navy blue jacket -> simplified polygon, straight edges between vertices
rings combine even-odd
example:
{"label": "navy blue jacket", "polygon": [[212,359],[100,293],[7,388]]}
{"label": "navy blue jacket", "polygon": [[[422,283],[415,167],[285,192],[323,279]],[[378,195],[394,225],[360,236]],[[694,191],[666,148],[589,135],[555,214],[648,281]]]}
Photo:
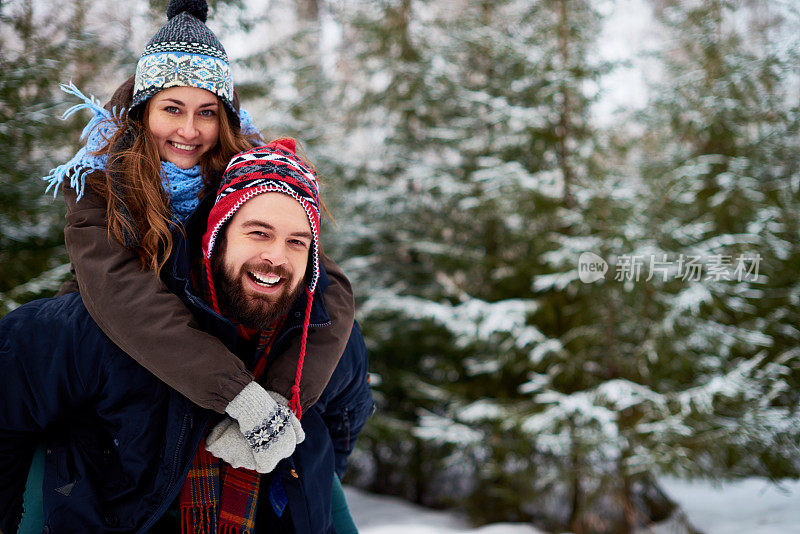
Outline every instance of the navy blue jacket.
{"label": "navy blue jacket", "polygon": [[[44,439],[47,449],[43,490],[45,524],[49,532],[146,532],[178,495],[205,429],[217,415],[198,407],[164,384],[115,346],[92,320],[77,293],[53,299],[43,299],[24,305],[0,320],[0,530],[7,534],[15,531],[33,443]],[[295,532],[314,534],[334,531],[330,519],[332,471],[342,475],[356,439],[374,406],[367,378],[367,353],[357,323],[340,362],[318,402],[303,414],[302,423],[306,437],[289,459],[280,462],[273,475],[282,479]],[[191,308],[203,329],[219,337],[236,354],[235,328],[194,293],[189,282],[189,250],[179,238],[165,281]],[[300,306],[291,312],[273,347],[277,349],[300,332],[302,313]],[[312,328],[324,328],[329,322],[321,298],[315,298],[311,316]],[[319,291],[327,286],[327,276],[320,277]]]}

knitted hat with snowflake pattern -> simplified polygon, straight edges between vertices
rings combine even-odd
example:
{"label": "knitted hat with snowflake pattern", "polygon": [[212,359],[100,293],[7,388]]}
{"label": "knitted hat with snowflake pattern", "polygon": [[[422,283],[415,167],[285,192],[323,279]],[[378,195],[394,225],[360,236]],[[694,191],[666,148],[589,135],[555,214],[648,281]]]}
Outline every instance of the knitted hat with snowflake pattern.
{"label": "knitted hat with snowflake pattern", "polygon": [[307,300],[296,375],[290,406],[299,419],[301,415],[299,391],[314,292],[319,278],[320,261],[319,255],[320,204],[316,172],[297,157],[295,140],[283,138],[262,146],[242,152],[233,157],[223,174],[214,205],[209,214],[206,232],[203,237],[203,253],[206,260],[206,272],[212,305],[216,311],[220,312],[212,274],[211,260],[217,238],[225,225],[245,202],[260,194],[275,192],[289,195],[301,205],[306,213],[312,233],[306,280],[306,290]]}
{"label": "knitted hat with snowflake pattern", "polygon": [[167,10],[168,21],[153,36],[147,44],[137,64],[131,109],[135,108],[163,89],[182,86],[195,87],[207,90],[221,98],[233,120],[238,124],[238,111],[234,104],[233,82],[228,57],[219,40],[206,25],[208,7],[205,0],[171,0]]}

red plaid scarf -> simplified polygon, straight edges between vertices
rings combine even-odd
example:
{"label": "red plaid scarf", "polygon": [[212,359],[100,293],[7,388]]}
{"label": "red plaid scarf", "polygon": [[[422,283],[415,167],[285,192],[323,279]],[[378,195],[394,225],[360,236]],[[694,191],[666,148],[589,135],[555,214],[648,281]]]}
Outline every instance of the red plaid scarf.
{"label": "red plaid scarf", "polygon": [[[180,494],[181,534],[252,534],[254,528],[260,480],[260,473],[242,468],[235,469],[206,451],[204,438],[193,459],[188,475]],[[259,332],[246,329],[240,325],[237,330],[240,337],[251,340],[254,335],[259,335],[254,375],[256,379],[260,378],[264,371],[271,346],[283,322],[281,319],[268,330]]]}

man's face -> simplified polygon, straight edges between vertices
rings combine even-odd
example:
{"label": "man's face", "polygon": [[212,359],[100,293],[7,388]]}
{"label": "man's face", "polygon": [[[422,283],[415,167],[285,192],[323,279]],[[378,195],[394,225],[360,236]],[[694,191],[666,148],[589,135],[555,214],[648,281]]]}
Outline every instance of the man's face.
{"label": "man's face", "polygon": [[305,274],[313,237],[306,213],[300,204],[290,196],[280,193],[264,193],[249,200],[237,211],[224,229],[225,235],[213,260],[212,266],[215,284],[223,309],[241,323],[251,328],[264,329],[278,318],[286,314],[304,288]]}

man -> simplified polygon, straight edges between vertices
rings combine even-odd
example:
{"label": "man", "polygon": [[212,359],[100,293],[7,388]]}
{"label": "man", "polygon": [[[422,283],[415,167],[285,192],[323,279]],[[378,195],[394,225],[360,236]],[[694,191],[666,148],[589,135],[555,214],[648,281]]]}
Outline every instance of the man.
{"label": "man", "polygon": [[[261,400],[275,406],[270,418],[259,420],[247,411],[266,391],[256,387],[242,393],[245,403],[231,402],[230,416],[218,422],[212,412],[201,409],[164,385],[111,343],[90,318],[77,293],[24,305],[0,321],[0,479],[0,530],[14,533],[33,440],[44,437],[48,449],[43,487],[45,530],[49,532],[148,532],[176,501],[182,532],[330,532],[333,472],[342,475],[356,438],[373,407],[367,377],[366,353],[357,324],[336,370],[316,404],[302,415],[297,402],[272,395]],[[188,236],[204,235],[202,242],[178,243],[164,282],[190,306],[202,328],[218,337],[259,376],[269,366],[269,351],[301,337],[294,395],[302,374],[305,336],[310,328],[324,328],[328,320],[316,291],[324,290],[328,279],[319,266],[319,202],[314,173],[296,156],[293,142],[282,140],[238,155],[230,164],[216,199],[206,198],[185,229]],[[293,454],[265,476],[241,467],[279,460],[274,453],[264,456],[262,451],[286,433],[294,433],[300,442]],[[190,261],[202,253],[203,262]]]}

